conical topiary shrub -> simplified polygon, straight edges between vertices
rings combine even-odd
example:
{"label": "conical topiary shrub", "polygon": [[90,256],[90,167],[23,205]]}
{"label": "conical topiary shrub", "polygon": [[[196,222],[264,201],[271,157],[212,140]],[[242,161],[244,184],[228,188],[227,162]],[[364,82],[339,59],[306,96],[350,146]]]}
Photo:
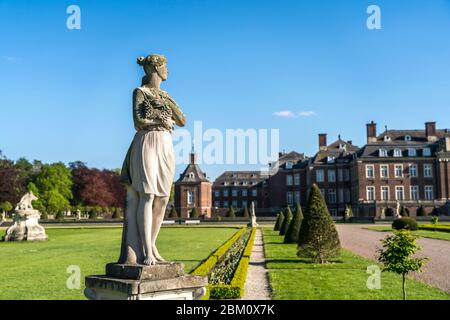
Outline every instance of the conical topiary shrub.
{"label": "conical topiary shrub", "polygon": [[285,218],[283,221],[282,226],[281,224],[279,235],[285,235],[289,227],[290,221],[291,223],[293,216],[290,207],[288,206],[285,211]]}
{"label": "conical topiary shrub", "polygon": [[297,204],[296,211],[287,231],[284,239],[284,243],[297,243],[300,229],[303,219],[304,219],[301,207],[299,204]]}
{"label": "conical topiary shrub", "polygon": [[424,207],[422,206],[420,206],[417,211],[416,216],[427,216],[427,213]]}
{"label": "conical topiary shrub", "polygon": [[279,231],[282,223],[284,219],[284,215],[283,212],[281,212],[277,214],[277,217],[274,228],[274,231]]}
{"label": "conical topiary shrub", "polygon": [[408,217],[409,215],[406,208],[403,206],[402,206],[400,210],[400,216],[404,217]]}
{"label": "conical topiary shrub", "polygon": [[339,256],[341,247],[337,231],[333,220],[330,215],[322,194],[319,188],[314,184],[311,188],[305,213],[299,233],[298,248],[297,256],[301,258],[311,258],[314,263],[324,263],[330,259],[335,258]]}
{"label": "conical topiary shrub", "polygon": [[230,207],[228,210],[226,217],[227,216],[229,218],[236,218],[236,217],[233,207]]}
{"label": "conical topiary shrub", "polygon": [[177,213],[175,206],[172,206],[170,211],[169,214],[169,218],[173,218],[174,219],[179,217],[178,215],[178,211]]}
{"label": "conical topiary shrub", "polygon": [[199,216],[199,214],[196,208],[195,207],[191,210],[190,214],[190,218],[198,218]]}

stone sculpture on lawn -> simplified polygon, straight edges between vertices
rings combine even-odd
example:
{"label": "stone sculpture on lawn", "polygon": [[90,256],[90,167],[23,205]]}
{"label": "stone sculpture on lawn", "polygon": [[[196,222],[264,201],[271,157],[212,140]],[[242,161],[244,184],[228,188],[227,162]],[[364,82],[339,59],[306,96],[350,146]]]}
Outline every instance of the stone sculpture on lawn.
{"label": "stone sculpture on lawn", "polygon": [[40,216],[40,212],[32,207],[32,201],[39,199],[30,191],[24,195],[16,206],[14,212],[14,222],[12,226],[8,228],[4,237],[4,241],[20,241],[24,240],[28,241],[43,240],[47,240],[48,238],[43,227],[38,222]]}
{"label": "stone sculpture on lawn", "polygon": [[122,168],[121,177],[127,188],[126,206],[120,256],[118,262],[106,264],[106,276],[87,276],[85,295],[91,299],[197,299],[204,295],[208,277],[184,275],[183,264],[166,262],[157,249],[156,242],[164,217],[169,198],[175,172],[175,160],[171,133],[175,125],[184,126],[185,117],[178,105],[167,92],[160,89],[161,83],[167,79],[168,74],[165,56],[153,54],[146,57],[139,57],[137,62],[145,71],[141,86],[134,90],[132,112],[136,133],[126,155]]}

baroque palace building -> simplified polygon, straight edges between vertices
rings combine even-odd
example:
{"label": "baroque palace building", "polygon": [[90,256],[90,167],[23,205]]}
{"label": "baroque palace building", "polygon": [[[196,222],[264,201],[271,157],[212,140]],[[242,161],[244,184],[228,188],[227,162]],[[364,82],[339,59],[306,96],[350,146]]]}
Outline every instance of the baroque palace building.
{"label": "baroque palace building", "polygon": [[[292,206],[299,202],[304,208],[312,184],[317,184],[326,199],[330,212],[334,216],[342,216],[346,207],[351,206],[354,216],[376,217],[392,215],[399,206],[405,207],[413,217],[421,205],[429,212],[438,207],[442,213],[450,213],[450,133],[448,129],[438,130],[435,122],[426,122],[424,130],[387,130],[377,135],[377,124],[373,122],[367,124],[367,143],[360,148],[349,141],[340,138],[328,145],[326,134],[319,134],[318,152],[310,158],[298,152],[280,153],[278,161],[271,163],[268,171],[227,171],[222,174],[211,184],[195,162],[195,156],[176,184],[176,206],[183,212],[189,209],[189,189],[195,194],[190,206],[197,206],[197,200],[203,211],[209,214],[223,214],[231,207],[238,211],[254,202],[259,215],[274,215],[288,205]],[[203,199],[207,190],[211,190],[209,200]],[[200,172],[185,178],[192,171]]]}

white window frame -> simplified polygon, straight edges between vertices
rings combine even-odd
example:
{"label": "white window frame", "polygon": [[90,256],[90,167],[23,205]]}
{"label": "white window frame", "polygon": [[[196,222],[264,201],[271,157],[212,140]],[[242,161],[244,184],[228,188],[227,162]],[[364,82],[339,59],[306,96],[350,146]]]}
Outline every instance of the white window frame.
{"label": "white window frame", "polygon": [[[404,174],[403,173],[403,164],[395,164],[394,168],[394,172],[395,178],[403,178]],[[396,174],[398,173],[397,169],[400,168],[401,168],[401,175]]]}
{"label": "white window frame", "polygon": [[240,191],[236,189],[232,189],[232,197],[237,197],[239,192]]}
{"label": "white window frame", "polygon": [[229,190],[228,189],[224,189],[223,192],[223,197],[228,197],[229,195]]}
{"label": "white window frame", "polygon": [[327,196],[328,203],[333,204],[337,203],[337,194],[335,189],[333,187],[332,189],[328,189]]}
{"label": "white window frame", "polygon": [[293,176],[291,175],[286,175],[286,185],[288,186],[292,186],[293,184]]}
{"label": "white window frame", "polygon": [[195,196],[194,191],[190,190],[187,190],[187,204],[188,206],[196,204],[195,203]]}
{"label": "white window frame", "polygon": [[253,197],[257,197],[257,189],[252,189],[252,195]]}
{"label": "white window frame", "polygon": [[[417,164],[410,164],[409,167],[409,173],[410,177],[415,178],[419,177],[418,176],[418,168]],[[414,168],[413,170],[411,169]]]}
{"label": "white window frame", "polygon": [[248,209],[248,201],[246,200],[242,200],[242,208],[246,208],[247,207]]}
{"label": "white window frame", "polygon": [[[380,167],[380,177],[383,178],[389,178],[389,165],[385,164],[381,164]],[[386,175],[383,175],[383,168],[387,169],[386,170]]]}
{"label": "white window frame", "polygon": [[[375,201],[376,199],[376,190],[374,186],[367,186],[366,189],[366,197],[367,201]],[[370,196],[371,194],[372,196],[372,197]]]}
{"label": "white window frame", "polygon": [[328,170],[328,182],[336,182],[336,170]]}
{"label": "white window frame", "polygon": [[417,185],[411,185],[410,188],[410,200],[413,201],[418,201],[420,198],[420,193],[419,186]]}
{"label": "white window frame", "polygon": [[293,192],[287,192],[286,195],[286,202],[288,205],[292,205],[294,204],[293,200],[294,202],[294,197]]}
{"label": "white window frame", "polygon": [[411,157],[416,157],[417,155],[417,150],[414,148],[408,148],[408,156]]}
{"label": "white window frame", "polygon": [[294,174],[294,185],[300,185],[300,174],[298,173],[296,174]]}
{"label": "white window frame", "polygon": [[394,148],[393,156],[396,157],[401,157],[403,156],[402,151],[401,149],[396,148],[395,150]]}
{"label": "white window frame", "polygon": [[424,164],[423,169],[423,173],[425,178],[433,178],[433,165],[431,164]]}
{"label": "white window frame", "polygon": [[325,173],[323,169],[317,169],[316,172],[316,182],[320,183],[325,182]]}
{"label": "white window frame", "polygon": [[229,208],[229,204],[228,200],[224,200],[226,201],[223,201],[223,208]]}
{"label": "white window frame", "polygon": [[[405,197],[404,188],[404,186],[396,186],[395,189],[395,200],[400,201],[404,201]],[[398,192],[400,189],[402,193],[400,194],[402,195],[400,198]]]}
{"label": "white window frame", "polygon": [[[372,165],[366,165],[366,178],[373,179],[375,178],[375,166],[371,164]],[[372,175],[369,175],[369,172],[372,172]],[[371,171],[369,170],[371,167]]]}
{"label": "white window frame", "polygon": [[424,193],[425,199],[426,201],[430,201],[434,200],[434,187],[431,185],[426,185],[424,188]]}
{"label": "white window frame", "polygon": [[214,193],[215,197],[220,197],[220,190],[215,190]]}
{"label": "white window frame", "polygon": [[[390,201],[390,187],[388,186],[381,186],[380,190],[381,194],[381,197],[382,201]],[[387,195],[386,197],[384,196]],[[386,190],[386,194],[385,192]]]}
{"label": "white window frame", "polygon": [[423,151],[423,156],[426,157],[430,157],[431,155],[431,148],[424,148]]}
{"label": "white window frame", "polygon": [[293,165],[293,162],[289,160],[287,161],[286,162],[286,169],[292,169]]}
{"label": "white window frame", "polygon": [[382,148],[380,149],[379,150],[379,157],[388,157],[388,153],[387,149]]}
{"label": "white window frame", "polygon": [[242,192],[242,197],[247,197],[248,193],[247,189],[243,189]]}

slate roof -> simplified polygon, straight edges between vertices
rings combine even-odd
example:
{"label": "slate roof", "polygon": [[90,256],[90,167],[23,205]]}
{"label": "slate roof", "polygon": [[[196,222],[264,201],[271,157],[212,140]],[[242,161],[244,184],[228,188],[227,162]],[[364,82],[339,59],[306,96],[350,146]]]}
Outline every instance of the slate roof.
{"label": "slate roof", "polygon": [[176,184],[181,183],[190,183],[207,182],[211,182],[207,179],[206,175],[201,169],[198,164],[196,164],[190,163],[186,168],[177,181],[175,182]]}
{"label": "slate roof", "polygon": [[[432,156],[434,155],[442,149],[442,140],[446,137],[450,136],[448,129],[436,130],[437,141],[428,141],[426,135],[425,130],[387,130],[377,136],[377,142],[366,144],[358,153],[358,158],[370,158],[379,157],[379,150],[384,148],[387,152],[387,157],[393,157],[396,149],[401,150],[402,154],[402,157],[409,157],[409,149],[416,149],[416,157],[422,157],[426,156],[424,153],[424,149],[429,148]],[[385,137],[389,137],[389,140],[385,140]]]}
{"label": "slate roof", "polygon": [[268,172],[262,171],[226,171],[214,180],[213,186],[245,186],[252,187],[262,183],[266,180],[269,176]]}
{"label": "slate roof", "polygon": [[286,169],[286,162],[291,161],[294,169],[300,168],[307,165],[308,156],[307,158],[304,153],[300,153],[293,151],[292,151],[288,153],[280,153],[279,156],[279,160],[275,161],[270,164],[271,170],[280,169]]}
{"label": "slate roof", "polygon": [[[385,142],[383,137],[387,136],[391,138],[391,140],[389,143],[395,144],[398,143],[403,144],[406,142],[410,144],[428,142],[427,139],[425,130],[385,130],[384,132],[377,136],[377,142]],[[436,130],[436,135],[439,140],[449,135],[449,130],[447,129]],[[411,137],[411,141],[406,141],[404,138],[408,136]]]}
{"label": "slate roof", "polygon": [[359,148],[348,141],[345,141],[340,138],[328,146],[325,150],[319,150],[313,158],[311,162],[314,164],[325,164],[329,163],[332,159],[336,162],[344,162],[351,161],[353,158],[355,153],[358,152]]}

